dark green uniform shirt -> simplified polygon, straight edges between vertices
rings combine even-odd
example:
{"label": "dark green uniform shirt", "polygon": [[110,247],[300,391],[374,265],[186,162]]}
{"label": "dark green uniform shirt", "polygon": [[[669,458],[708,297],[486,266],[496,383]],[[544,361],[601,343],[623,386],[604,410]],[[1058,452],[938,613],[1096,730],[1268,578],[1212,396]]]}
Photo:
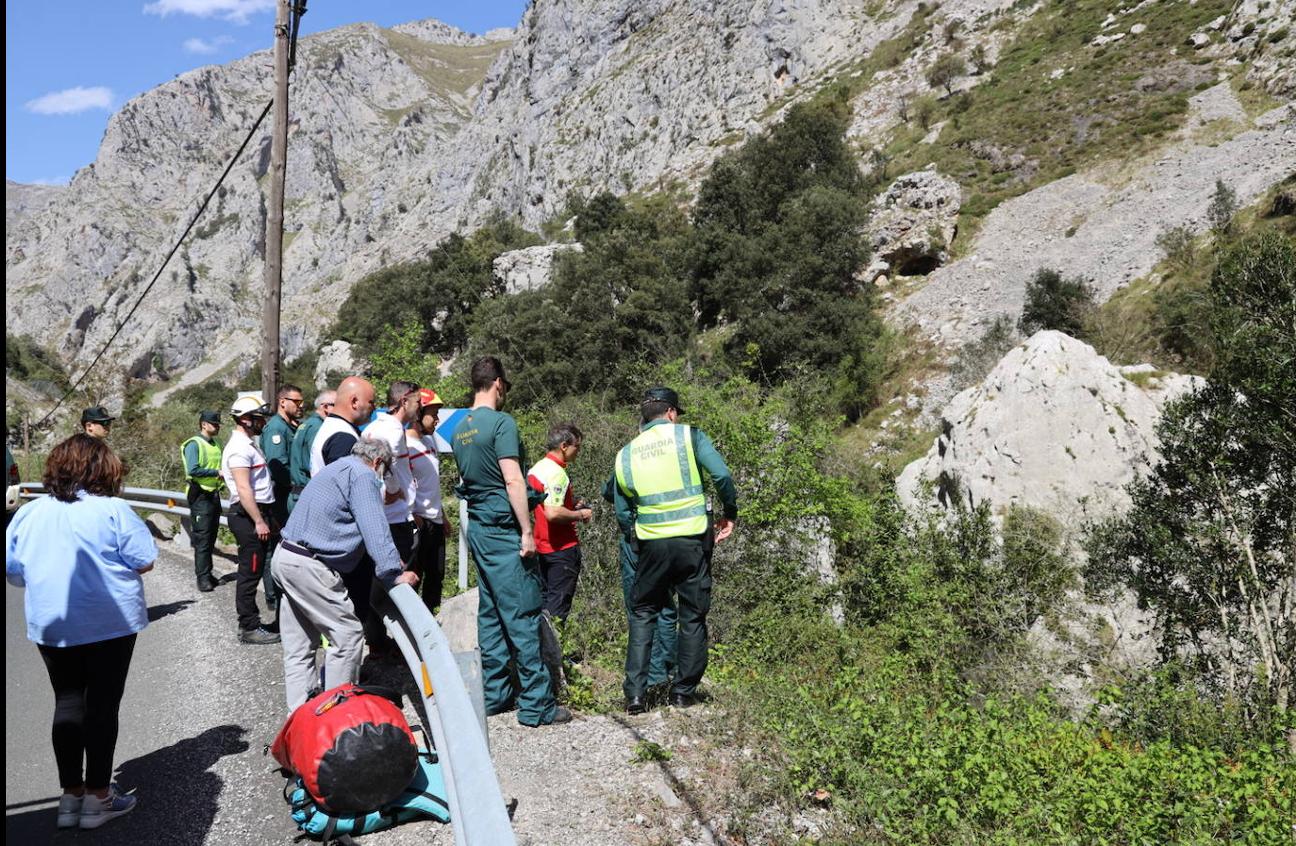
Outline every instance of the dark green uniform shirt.
{"label": "dark green uniform shirt", "polygon": [[473,409],[455,430],[450,443],[462,478],[456,492],[468,503],[470,519],[486,525],[516,525],[516,519],[509,501],[503,475],[499,467],[499,459],[514,458],[519,461],[519,472],[524,474],[527,464],[515,420],[509,415],[483,406]]}
{"label": "dark green uniform shirt", "polygon": [[311,452],[313,440],[324,420],[316,413],[311,413],[308,418],[299,427],[293,436],[290,451],[290,477],[293,487],[303,487],[311,480]]}
{"label": "dark green uniform shirt", "polygon": [[266,424],[260,437],[261,449],[266,458],[271,477],[272,485],[276,501],[284,500],[292,485],[289,471],[291,447],[294,439],[295,429],[283,419],[281,415],[275,413]]}

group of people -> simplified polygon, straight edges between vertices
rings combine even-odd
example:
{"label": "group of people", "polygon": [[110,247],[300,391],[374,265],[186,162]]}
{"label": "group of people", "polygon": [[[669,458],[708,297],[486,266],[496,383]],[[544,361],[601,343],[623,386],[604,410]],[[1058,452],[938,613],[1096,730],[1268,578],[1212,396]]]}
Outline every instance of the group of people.
{"label": "group of people", "polygon": [[[278,390],[274,412],[255,397],[239,397],[229,411],[234,430],[223,447],[218,440],[222,415],[208,410],[199,415],[199,432],[180,445],[188,486],[197,589],[206,592],[217,586],[211,561],[222,510],[238,543],[236,606],[240,641],[253,644],[282,642],[287,706],[292,711],[319,689],[358,681],[365,647],[379,658],[394,651],[380,621],[387,590],[404,583],[419,591],[430,612],[439,607],[450,524],[443,509],[435,432],[442,403],[436,392],[406,381],[393,381],[376,416],[376,389],[354,375],[315,399],[315,414],[306,418],[303,391],[290,384]],[[29,638],[38,644],[56,694],[53,740],[61,787],[58,826],[92,828],[132,810],[136,800],[110,786],[119,707],[137,633],[148,624],[141,575],[151,569],[158,551],[143,521],[119,498],[125,470],[103,439],[113,419],[100,407],[83,414],[83,431],[54,447],[46,464],[46,496],[22,509],[7,529],[7,579],[24,588]],[[477,567],[479,591],[478,631],[487,712],[513,711],[527,727],[569,722],[572,714],[557,703],[555,683],[541,655],[542,627],[569,615],[582,565],[577,525],[592,520],[592,507],[573,493],[568,469],[582,449],[582,431],[572,422],[558,424],[549,431],[546,456],[529,467],[515,420],[502,410],[511,386],[500,360],[487,356],[471,365],[472,404],[449,438],[461,479],[455,491],[467,503],[467,540]],[[684,412],[674,390],[648,389],[639,408],[641,432],[619,452],[602,494],[615,508],[620,533],[620,565],[629,632],[624,689],[627,712],[645,712],[649,687],[666,686],[671,705],[691,706],[706,667],[712,548],[732,533],[737,513],[736,489],[725,463],[705,434],[679,421]],[[702,487],[708,476],[716,487],[722,513],[712,515]],[[255,596],[260,583],[275,620],[262,620]]]}

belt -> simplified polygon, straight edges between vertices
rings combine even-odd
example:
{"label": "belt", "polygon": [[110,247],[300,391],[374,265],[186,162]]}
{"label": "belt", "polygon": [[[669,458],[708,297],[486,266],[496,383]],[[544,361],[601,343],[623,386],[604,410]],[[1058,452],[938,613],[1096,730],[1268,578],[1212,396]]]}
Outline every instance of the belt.
{"label": "belt", "polygon": [[309,558],[313,560],[318,560],[317,556],[312,550],[289,541],[281,541],[280,546],[288,551],[301,556]]}

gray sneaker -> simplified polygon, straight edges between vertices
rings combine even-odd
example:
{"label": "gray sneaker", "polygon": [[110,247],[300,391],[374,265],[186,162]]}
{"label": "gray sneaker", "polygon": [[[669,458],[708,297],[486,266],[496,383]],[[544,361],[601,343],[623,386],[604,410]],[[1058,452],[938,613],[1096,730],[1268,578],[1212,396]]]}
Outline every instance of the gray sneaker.
{"label": "gray sneaker", "polygon": [[279,634],[270,631],[263,627],[259,627],[255,629],[241,630],[239,636],[241,642],[247,644],[268,644],[279,643],[281,639]]}
{"label": "gray sneaker", "polygon": [[87,791],[82,804],[78,826],[82,829],[94,829],[111,820],[130,812],[138,804],[135,796],[119,794],[114,786],[109,789],[108,796],[102,800]]}
{"label": "gray sneaker", "polygon": [[73,828],[78,825],[83,804],[83,796],[77,796],[69,794],[64,794],[60,797],[57,815],[57,827],[61,829]]}

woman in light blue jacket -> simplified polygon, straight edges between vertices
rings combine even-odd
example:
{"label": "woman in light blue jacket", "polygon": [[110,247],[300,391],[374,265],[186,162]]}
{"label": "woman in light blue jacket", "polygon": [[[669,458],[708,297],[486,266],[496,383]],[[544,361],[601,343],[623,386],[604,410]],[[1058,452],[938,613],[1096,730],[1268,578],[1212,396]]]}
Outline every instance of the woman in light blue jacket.
{"label": "woman in light blue jacket", "polygon": [[104,441],[79,433],[55,446],[48,459],[43,480],[48,495],[20,509],[6,530],[6,578],[11,584],[25,588],[25,613],[29,639],[37,644],[55,692],[52,740],[62,788],[57,825],[61,828],[95,828],[134,809],[135,797],[118,793],[110,783],[118,726],[118,714],[137,634],[147,625],[147,610],[141,574],[150,571],[159,553],[144,522],[119,498],[126,469]]}

